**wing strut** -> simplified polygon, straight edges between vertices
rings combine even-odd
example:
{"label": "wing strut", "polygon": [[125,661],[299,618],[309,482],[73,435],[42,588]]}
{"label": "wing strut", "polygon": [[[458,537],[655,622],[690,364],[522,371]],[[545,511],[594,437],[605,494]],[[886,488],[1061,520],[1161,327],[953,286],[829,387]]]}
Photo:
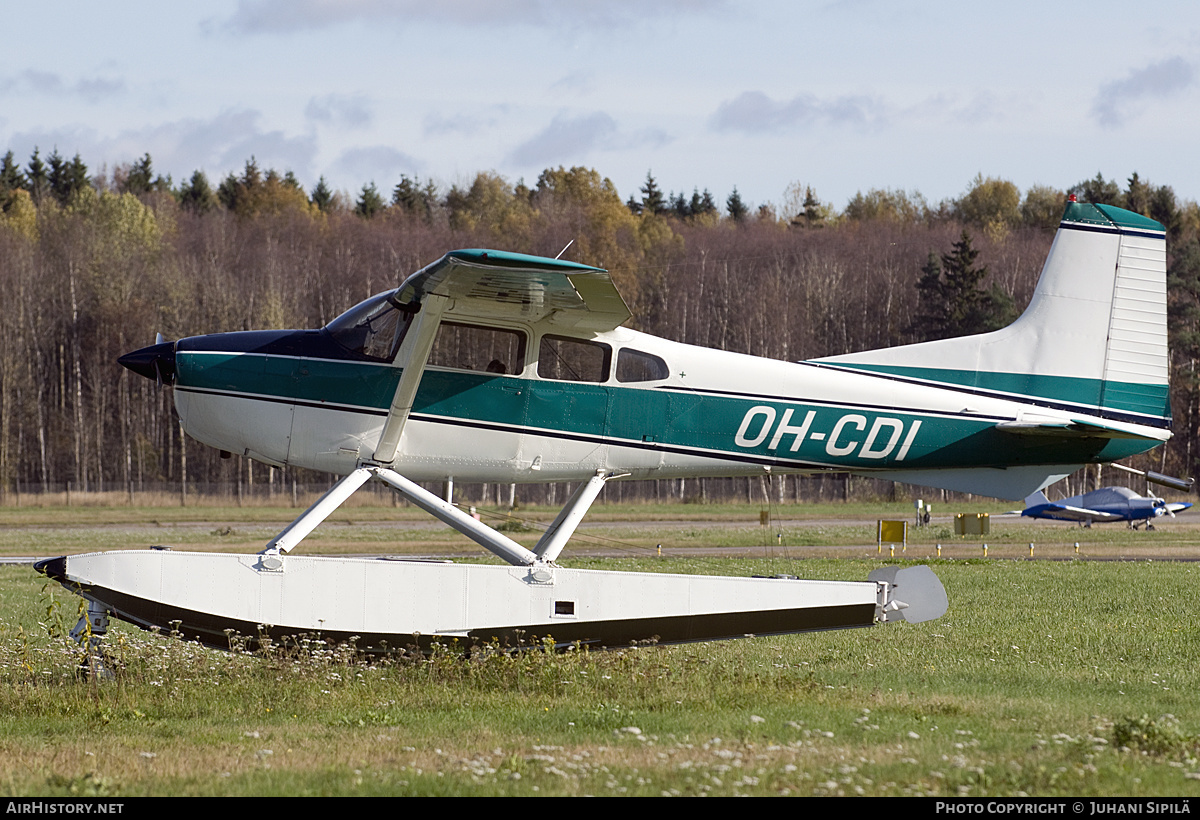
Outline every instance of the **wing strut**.
{"label": "wing strut", "polygon": [[359,468],[338,481],[316,502],[272,540],[260,554],[272,554],[287,553],[333,512],[371,477],[371,472],[365,468]]}
{"label": "wing strut", "polygon": [[536,545],[533,552],[544,562],[553,562],[557,557],[608,480],[619,476],[615,473],[606,475],[599,470],[588,482],[581,484]]}
{"label": "wing strut", "polygon": [[395,392],[374,456],[374,461],[383,464],[391,464],[395,459],[405,423],[412,408],[421,379],[447,302],[446,298],[436,294],[425,294],[420,304],[420,308],[405,339],[407,350],[402,350],[403,371]]}
{"label": "wing strut", "polygon": [[380,467],[367,468],[378,479],[391,486],[406,498],[425,511],[446,523],[481,546],[514,566],[528,566],[539,562],[539,557],[524,547],[488,526],[481,523],[449,503],[392,470]]}

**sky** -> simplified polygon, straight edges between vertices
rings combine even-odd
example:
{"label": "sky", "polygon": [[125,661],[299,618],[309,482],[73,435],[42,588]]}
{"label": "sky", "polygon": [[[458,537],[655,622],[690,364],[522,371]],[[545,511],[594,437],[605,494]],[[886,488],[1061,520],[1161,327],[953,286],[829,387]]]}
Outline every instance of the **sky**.
{"label": "sky", "polygon": [[1181,199],[1200,200],[1200,5],[1194,1],[969,3],[928,0],[660,0],[215,0],[201,3],[47,0],[6,5],[0,65],[0,152],[11,150],[24,165],[34,149],[81,157],[95,173],[151,155],[155,170],[181,181],[202,169],[214,185],[253,156],[261,167],[293,171],[308,191],[320,178],[353,196],[369,181],[387,195],[403,174],[442,186],[467,185],[482,170],[532,185],[545,167],[587,166],[611,179],[625,200],[652,174],[663,191],[710,190],[722,204],[734,187],[749,204],[784,203],[789,185],[811,186],[820,199],[840,209],[858,192],[878,187],[920,192],[932,203],[964,194],[977,174],[1063,189],[1099,173],[1123,183],[1134,171],[1154,184],[1170,184]]}

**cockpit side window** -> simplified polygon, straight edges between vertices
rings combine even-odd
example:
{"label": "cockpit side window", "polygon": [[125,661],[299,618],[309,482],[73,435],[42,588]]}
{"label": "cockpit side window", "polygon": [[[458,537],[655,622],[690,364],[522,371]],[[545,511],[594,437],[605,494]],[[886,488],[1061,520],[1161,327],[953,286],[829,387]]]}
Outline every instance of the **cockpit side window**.
{"label": "cockpit side window", "polygon": [[337,343],[348,350],[373,360],[392,362],[410,324],[414,311],[396,301],[396,291],[388,291],[365,300],[331,321],[326,328]]}
{"label": "cockpit side window", "polygon": [[520,375],[524,366],[526,338],[524,333],[508,329],[441,322],[428,361],[428,365],[505,375]]}
{"label": "cockpit side window", "polygon": [[601,383],[607,381],[611,363],[611,348],[606,344],[556,336],[543,336],[540,344],[537,371],[541,378],[569,381]]}
{"label": "cockpit side window", "polygon": [[616,373],[617,382],[642,382],[666,379],[669,375],[669,370],[665,361],[658,356],[629,348],[622,348],[618,354]]}

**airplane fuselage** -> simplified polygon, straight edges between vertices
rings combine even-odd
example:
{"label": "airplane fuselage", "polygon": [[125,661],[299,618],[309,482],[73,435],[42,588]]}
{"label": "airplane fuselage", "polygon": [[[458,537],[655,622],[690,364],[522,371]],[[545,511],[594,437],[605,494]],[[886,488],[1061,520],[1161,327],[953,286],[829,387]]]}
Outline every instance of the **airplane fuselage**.
{"label": "airplane fuselage", "polygon": [[[453,479],[470,482],[535,482],[584,480],[600,470],[644,478],[763,474],[764,468],[788,472],[843,471],[900,475],[916,470],[1019,469],[1032,465],[1072,465],[1120,459],[1154,446],[1170,434],[1164,429],[1125,423],[1144,438],[1015,436],[996,425],[1029,420],[1067,422],[1091,418],[1084,407],[1064,409],[808,362],[793,363],[685,345],[623,328],[572,339],[595,348],[600,365],[582,378],[546,378],[537,358],[548,350],[541,337],[567,340],[560,330],[510,324],[501,327],[522,336],[523,361],[508,363],[505,373],[430,364],[424,372],[394,466],[413,480]],[[372,456],[403,368],[395,363],[368,360],[343,348],[324,330],[216,334],[182,339],[175,346],[175,402],[187,432],[205,444],[277,465],[287,464],[344,474]]]}

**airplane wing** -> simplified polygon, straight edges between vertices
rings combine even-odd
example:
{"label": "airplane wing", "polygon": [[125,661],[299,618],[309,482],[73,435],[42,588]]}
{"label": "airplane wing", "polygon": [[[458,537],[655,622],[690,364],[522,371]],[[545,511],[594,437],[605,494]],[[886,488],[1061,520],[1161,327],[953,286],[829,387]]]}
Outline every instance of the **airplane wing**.
{"label": "airplane wing", "polygon": [[392,464],[438,329],[443,318],[458,316],[504,318],[534,322],[547,319],[558,326],[601,332],[614,329],[632,316],[606,270],[562,260],[492,250],[472,249],[453,251],[405,279],[396,295],[398,302],[420,306],[398,354],[403,369],[373,458],[377,463]]}
{"label": "airplane wing", "polygon": [[1100,521],[1121,520],[1122,516],[1111,513],[1050,502],[1046,504],[1026,509],[1023,514],[1030,517],[1041,517],[1059,520],[1084,521]]}
{"label": "airplane wing", "polygon": [[469,249],[455,251],[408,277],[402,284],[398,297],[400,301],[423,301],[428,293],[453,299],[446,314],[512,318],[534,322],[550,317],[554,324],[599,332],[612,330],[630,318],[631,314],[606,270],[567,261],[492,250]]}

